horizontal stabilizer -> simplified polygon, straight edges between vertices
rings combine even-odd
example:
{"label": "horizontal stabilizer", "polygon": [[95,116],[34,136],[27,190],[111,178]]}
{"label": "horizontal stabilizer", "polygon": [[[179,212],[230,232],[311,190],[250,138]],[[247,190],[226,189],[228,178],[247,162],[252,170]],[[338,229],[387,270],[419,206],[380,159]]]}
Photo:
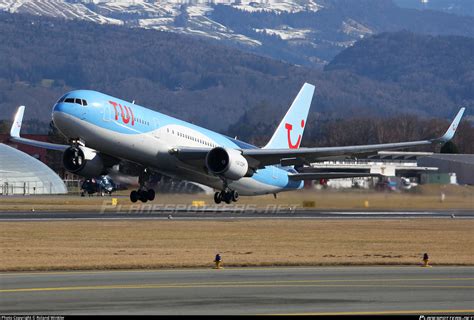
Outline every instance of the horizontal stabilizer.
{"label": "horizontal stabilizer", "polygon": [[15,115],[14,120],[10,132],[10,140],[19,143],[41,148],[60,151],[63,151],[70,147],[68,145],[55,144],[41,141],[27,139],[20,137],[20,134],[25,107],[26,106],[20,106],[17,111]]}

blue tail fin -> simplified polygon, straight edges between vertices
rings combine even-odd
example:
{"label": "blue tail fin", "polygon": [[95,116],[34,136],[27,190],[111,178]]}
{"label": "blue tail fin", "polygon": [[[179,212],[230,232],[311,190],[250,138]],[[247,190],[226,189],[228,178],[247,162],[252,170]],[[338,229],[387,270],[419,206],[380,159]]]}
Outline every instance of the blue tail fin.
{"label": "blue tail fin", "polygon": [[315,86],[307,83],[305,83],[294,100],[291,106],[270,140],[264,148],[265,149],[295,149],[299,148],[303,134],[309,109],[310,107],[315,88]]}

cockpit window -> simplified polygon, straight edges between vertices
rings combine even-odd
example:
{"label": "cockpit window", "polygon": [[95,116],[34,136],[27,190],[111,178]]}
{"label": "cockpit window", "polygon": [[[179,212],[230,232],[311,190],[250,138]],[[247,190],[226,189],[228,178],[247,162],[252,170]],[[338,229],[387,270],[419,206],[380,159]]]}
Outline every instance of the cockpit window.
{"label": "cockpit window", "polygon": [[57,103],[60,103],[64,101],[66,96],[67,95],[63,95],[58,101]]}
{"label": "cockpit window", "polygon": [[58,103],[62,102],[69,103],[75,103],[83,106],[87,106],[87,101],[83,99],[77,98],[66,98],[65,100],[63,96],[58,102]]}

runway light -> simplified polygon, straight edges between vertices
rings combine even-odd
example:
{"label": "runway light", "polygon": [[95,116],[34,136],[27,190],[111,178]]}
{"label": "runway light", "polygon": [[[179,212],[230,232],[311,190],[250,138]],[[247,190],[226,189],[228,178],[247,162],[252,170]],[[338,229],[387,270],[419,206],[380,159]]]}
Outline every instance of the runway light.
{"label": "runway light", "polygon": [[215,269],[222,269],[221,265],[222,261],[222,258],[219,253],[217,253],[214,260],[215,264],[214,270]]}
{"label": "runway light", "polygon": [[364,207],[367,208],[369,207],[369,202],[370,201],[366,200],[364,202]]}
{"label": "runway light", "polygon": [[432,267],[428,264],[429,260],[429,257],[427,253],[424,253],[423,258],[423,263],[422,267]]}

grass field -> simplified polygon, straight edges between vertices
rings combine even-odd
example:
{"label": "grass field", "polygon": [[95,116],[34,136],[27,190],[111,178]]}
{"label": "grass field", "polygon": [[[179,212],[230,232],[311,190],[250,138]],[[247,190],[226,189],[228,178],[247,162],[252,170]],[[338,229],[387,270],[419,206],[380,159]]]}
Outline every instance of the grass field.
{"label": "grass field", "polygon": [[[176,220],[134,221],[84,221],[0,222],[0,271],[27,270],[116,269],[189,267],[210,267],[216,253],[221,252],[226,266],[330,265],[379,265],[420,264],[423,252],[429,252],[433,264],[474,265],[474,219],[404,219],[399,220],[279,220],[180,221]],[[325,190],[313,191],[304,190],[279,194],[276,200],[273,196],[243,197],[239,200],[239,206],[249,204],[262,209],[268,205],[297,208],[304,211],[303,202],[312,200],[315,209],[322,210],[474,210],[474,188],[462,186],[433,186],[421,186],[409,192],[397,193],[382,193],[362,190],[336,191]],[[98,211],[105,201],[110,202],[111,198],[69,196],[8,196],[0,197],[0,217],[2,211]],[[167,195],[161,195],[151,204],[173,204],[190,205],[193,200],[203,201],[208,205],[213,205],[212,196],[200,195]],[[118,209],[125,211],[132,206],[125,191],[113,196],[118,199]],[[440,197],[441,193],[446,194],[443,202]]]}
{"label": "grass field", "polygon": [[[362,190],[333,191],[329,190],[305,190],[280,193],[276,199],[271,195],[252,197],[242,197],[237,204],[242,205],[247,204],[262,208],[268,205],[302,208],[305,201],[313,201],[315,209],[326,210],[355,210],[359,209],[370,210],[396,210],[459,209],[474,209],[474,187],[470,186],[438,185],[422,186],[408,192],[378,192]],[[85,211],[98,210],[103,203],[110,202],[110,197],[82,197],[75,195],[66,196],[0,196],[0,212],[5,211]],[[208,205],[214,206],[212,195],[162,194],[158,194],[156,200],[150,204],[178,204],[191,205],[193,200],[203,201]],[[132,205],[129,200],[127,191],[122,191],[112,196],[118,199],[118,204],[122,210],[127,210]],[[445,193],[445,200],[441,201],[441,193]]]}
{"label": "grass field", "polygon": [[73,270],[211,267],[216,253],[221,252],[225,266],[358,265],[419,265],[424,252],[429,253],[432,265],[474,265],[474,219],[414,219],[392,220],[359,220],[245,220],[211,221],[156,220],[150,221],[90,221],[0,222],[0,271],[41,270]]}

